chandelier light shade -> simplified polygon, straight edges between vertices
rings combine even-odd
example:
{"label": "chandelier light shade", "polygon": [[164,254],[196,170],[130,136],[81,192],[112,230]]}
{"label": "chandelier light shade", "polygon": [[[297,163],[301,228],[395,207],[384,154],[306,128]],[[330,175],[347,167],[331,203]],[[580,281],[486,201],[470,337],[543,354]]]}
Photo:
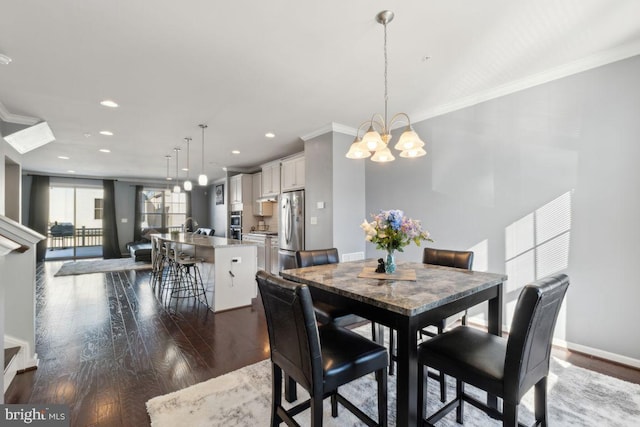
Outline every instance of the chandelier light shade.
{"label": "chandelier light shade", "polygon": [[179,154],[180,148],[176,147],[174,150],[176,154],[176,176],[175,183],[173,188],[173,192],[175,193],[179,193],[181,192],[181,188],[178,181],[179,177],[178,174]]}
{"label": "chandelier light shade", "polygon": [[201,169],[201,173],[198,178],[198,182],[200,186],[206,186],[208,183],[208,178],[204,171],[204,136],[205,130],[208,126],[205,124],[200,124],[199,126],[202,130],[202,154],[201,158],[202,160]]}
{"label": "chandelier light shade", "polygon": [[191,191],[193,187],[192,183],[189,178],[190,172],[190,142],[192,138],[188,137],[184,138],[187,144],[187,174],[186,179],[183,184],[184,190],[187,191]]}
{"label": "chandelier light shade", "polygon": [[[395,14],[387,9],[378,13],[376,17],[377,22],[384,25],[384,115],[377,113],[373,115],[371,119],[361,124],[357,131],[355,139],[345,157],[352,159],[362,159],[370,157],[373,162],[388,162],[396,160],[389,147],[389,143],[391,139],[391,129],[395,123],[404,121],[407,125],[394,149],[400,151],[400,157],[407,158],[421,157],[427,154],[423,148],[425,144],[412,128],[409,116],[405,113],[396,113],[389,122],[387,118],[388,91],[387,72],[388,66],[387,43],[387,24],[393,20]],[[360,132],[365,126],[369,126],[367,131],[360,139]]]}

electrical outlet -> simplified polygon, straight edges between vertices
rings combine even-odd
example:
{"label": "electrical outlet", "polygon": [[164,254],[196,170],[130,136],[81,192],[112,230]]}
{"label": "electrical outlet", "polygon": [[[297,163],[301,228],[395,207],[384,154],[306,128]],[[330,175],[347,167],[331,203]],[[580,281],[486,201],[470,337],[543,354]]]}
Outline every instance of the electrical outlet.
{"label": "electrical outlet", "polygon": [[236,263],[240,264],[242,261],[241,257],[234,257],[231,259],[232,263]]}

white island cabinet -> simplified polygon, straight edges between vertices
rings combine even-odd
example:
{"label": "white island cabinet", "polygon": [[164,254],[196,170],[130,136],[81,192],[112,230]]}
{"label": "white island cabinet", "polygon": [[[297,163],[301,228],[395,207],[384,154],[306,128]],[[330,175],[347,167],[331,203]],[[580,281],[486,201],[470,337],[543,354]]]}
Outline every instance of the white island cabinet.
{"label": "white island cabinet", "polygon": [[[253,243],[219,237],[199,235],[188,233],[178,233],[174,234],[152,234],[154,242],[159,239],[174,248],[178,254],[194,257],[204,283],[207,301],[211,308],[215,312],[251,305],[253,299],[257,297],[257,286],[255,278],[257,270],[257,244]],[[155,260],[155,252],[151,255]],[[156,249],[156,243],[151,246]],[[161,298],[168,298],[165,294]]]}

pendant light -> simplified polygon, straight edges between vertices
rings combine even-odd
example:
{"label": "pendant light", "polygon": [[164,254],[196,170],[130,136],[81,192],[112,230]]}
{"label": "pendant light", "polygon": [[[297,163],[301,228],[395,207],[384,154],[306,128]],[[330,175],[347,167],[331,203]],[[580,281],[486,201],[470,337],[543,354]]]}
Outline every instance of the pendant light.
{"label": "pendant light", "polygon": [[169,174],[169,165],[170,159],[173,157],[170,155],[165,155],[166,160],[167,164],[166,168],[167,170],[166,176],[167,186],[167,191],[169,188],[169,181],[173,180],[172,179]]}
{"label": "pendant light", "polygon": [[178,181],[178,172],[179,154],[180,148],[176,147],[174,150],[176,154],[176,181],[173,188],[173,192],[175,193],[179,193],[181,192],[181,188]]}
{"label": "pendant light", "polygon": [[389,143],[392,137],[391,132],[392,125],[398,120],[406,122],[406,127],[394,149],[400,151],[400,157],[407,158],[419,157],[427,154],[423,147],[424,143],[413,129],[408,115],[402,112],[395,114],[388,122],[387,117],[388,89],[387,76],[388,61],[387,56],[387,24],[393,20],[395,14],[387,9],[377,14],[376,21],[384,26],[384,116],[378,113],[374,114],[370,121],[363,123],[369,125],[367,132],[360,139],[359,134],[361,125],[351,146],[345,157],[352,159],[361,159],[369,157],[373,154],[371,160],[377,162],[389,162],[395,159],[389,147]]}
{"label": "pendant light", "polygon": [[183,186],[185,191],[191,191],[192,189],[192,183],[189,178],[190,172],[190,141],[193,139],[189,137],[185,137],[187,138],[184,138],[187,144],[187,176],[185,181],[184,182]]}
{"label": "pendant light", "polygon": [[198,178],[198,182],[200,186],[206,186],[208,182],[208,178],[204,171],[204,136],[205,130],[208,126],[205,124],[200,124],[199,126],[202,130],[202,154],[201,158],[202,160],[201,169],[201,173]]}

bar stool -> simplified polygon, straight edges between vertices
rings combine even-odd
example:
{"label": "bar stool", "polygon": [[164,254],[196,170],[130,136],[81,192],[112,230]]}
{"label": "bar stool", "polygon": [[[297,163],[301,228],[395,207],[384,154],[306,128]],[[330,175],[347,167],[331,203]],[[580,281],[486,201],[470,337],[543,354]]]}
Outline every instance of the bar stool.
{"label": "bar stool", "polygon": [[183,250],[183,244],[167,241],[165,241],[164,249],[168,263],[168,272],[165,276],[161,290],[161,295],[168,294],[168,300],[177,299],[193,298],[209,306],[201,274],[198,265],[199,259]]}

